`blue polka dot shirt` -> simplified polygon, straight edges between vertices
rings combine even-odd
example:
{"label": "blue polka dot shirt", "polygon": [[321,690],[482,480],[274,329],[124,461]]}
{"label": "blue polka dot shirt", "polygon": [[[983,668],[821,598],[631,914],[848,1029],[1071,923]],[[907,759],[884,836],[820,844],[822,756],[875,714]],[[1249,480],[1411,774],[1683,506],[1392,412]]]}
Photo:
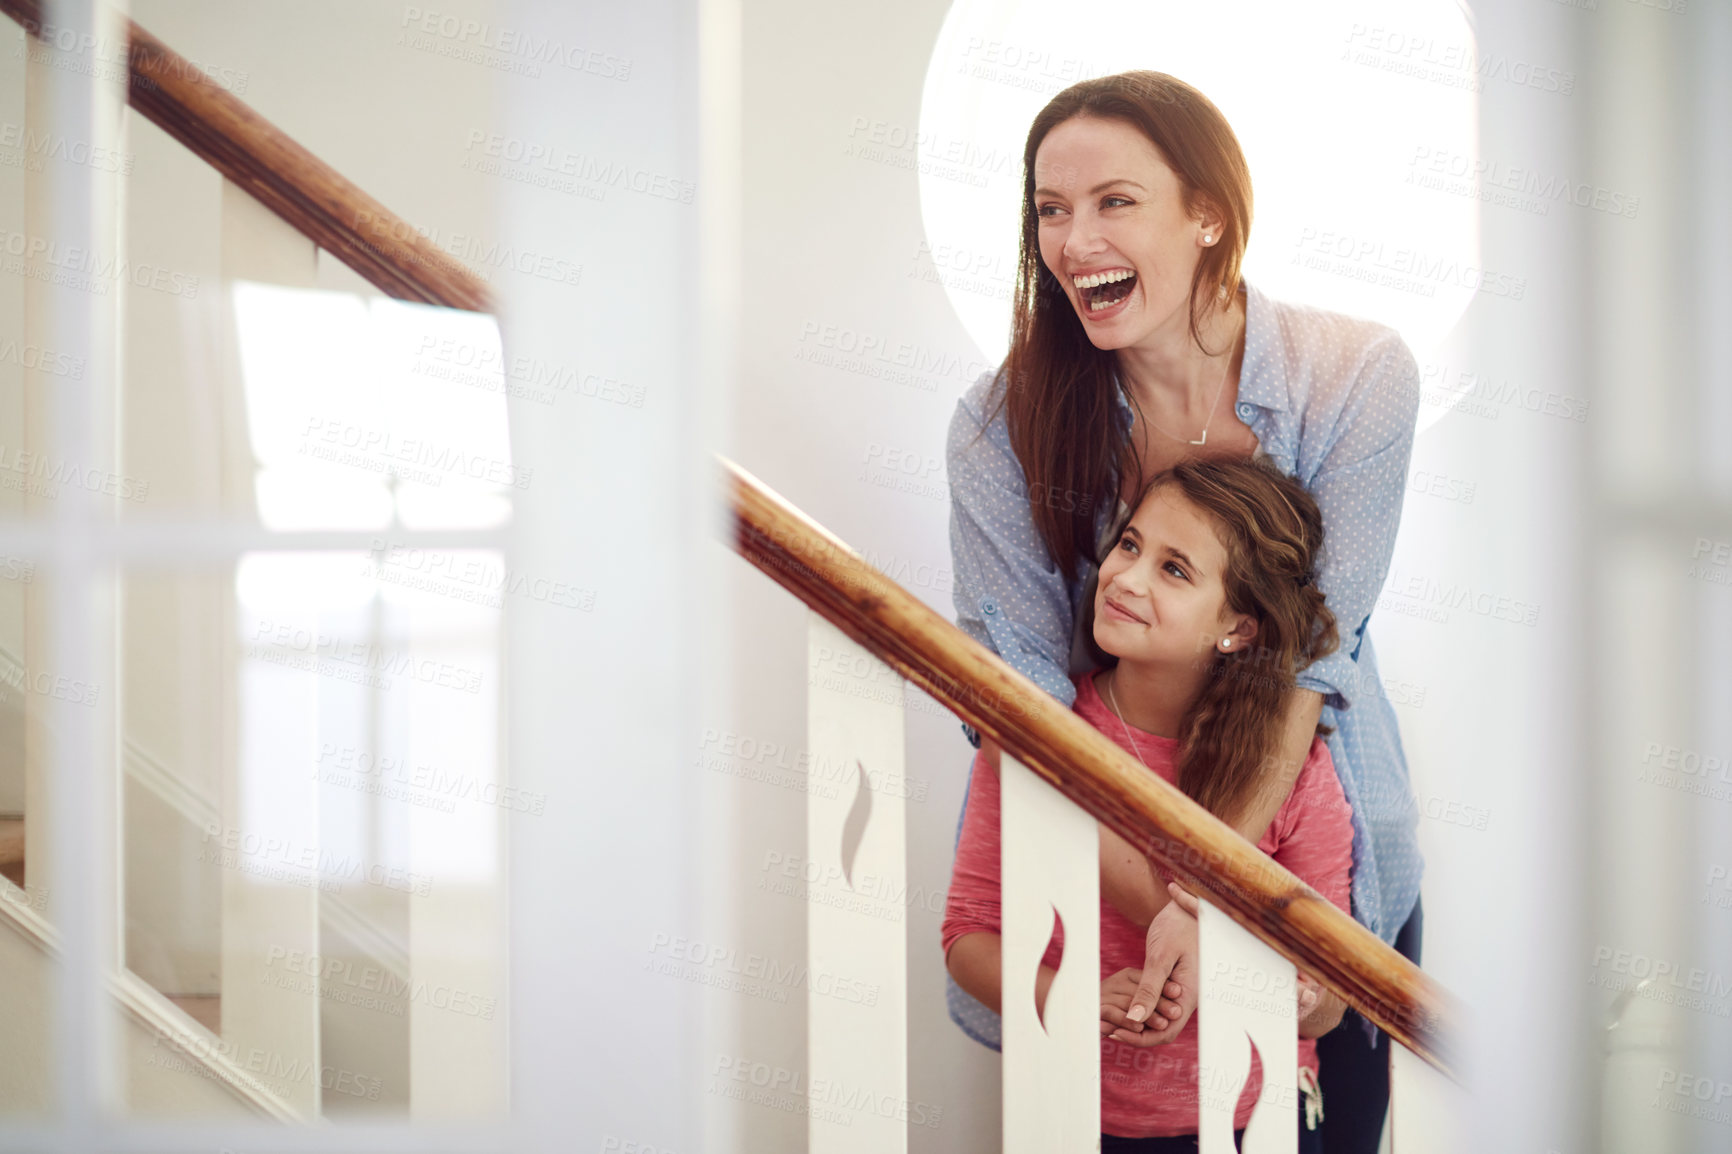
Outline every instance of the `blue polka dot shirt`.
{"label": "blue polka dot shirt", "polygon": [[[1415,906],[1423,864],[1417,845],[1417,813],[1393,708],[1384,693],[1367,624],[1387,575],[1401,513],[1419,398],[1419,375],[1414,356],[1395,329],[1375,322],[1274,300],[1246,282],[1246,340],[1235,411],[1273,463],[1307,487],[1322,511],[1326,538],[1318,582],[1337,621],[1342,645],[1301,672],[1297,684],[1324,695],[1321,721],[1335,730],[1326,740],[1353,815],[1352,909],[1355,919],[1390,944]],[[1075,631],[1093,566],[1068,575],[1051,561],[1030,511],[1024,472],[1012,448],[1003,410],[988,425],[996,373],[986,373],[961,396],[949,427],[947,459],[952,501],[950,527],[958,625],[1067,706],[1074,703],[1075,687],[1070,678]],[[998,1048],[998,1017],[951,982],[948,994],[951,1015],[971,1037]],[[1096,516],[1096,536],[1104,533],[1117,510],[1103,503]],[[1116,399],[1128,428],[1135,418],[1123,392]]]}

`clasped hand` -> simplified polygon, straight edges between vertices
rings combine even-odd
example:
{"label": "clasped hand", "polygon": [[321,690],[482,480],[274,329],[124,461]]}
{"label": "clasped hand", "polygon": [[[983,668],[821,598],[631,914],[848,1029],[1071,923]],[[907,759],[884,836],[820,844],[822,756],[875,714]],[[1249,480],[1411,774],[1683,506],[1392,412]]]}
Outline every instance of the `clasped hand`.
{"label": "clasped hand", "polygon": [[[1198,899],[1176,883],[1167,884],[1171,900],[1154,916],[1145,939],[1145,962],[1142,968],[1124,968],[1102,981],[1100,1035],[1140,1049],[1175,1041],[1196,1009],[1198,997]],[[1299,973],[1297,991],[1298,1013],[1301,1020],[1316,1006],[1322,989],[1309,975]]]}
{"label": "clasped hand", "polygon": [[1198,993],[1197,899],[1173,882],[1167,888],[1172,898],[1155,916],[1146,933],[1144,967],[1122,969],[1102,981],[1100,1033],[1105,1037],[1140,1049],[1170,1042],[1179,1036],[1196,1006]]}

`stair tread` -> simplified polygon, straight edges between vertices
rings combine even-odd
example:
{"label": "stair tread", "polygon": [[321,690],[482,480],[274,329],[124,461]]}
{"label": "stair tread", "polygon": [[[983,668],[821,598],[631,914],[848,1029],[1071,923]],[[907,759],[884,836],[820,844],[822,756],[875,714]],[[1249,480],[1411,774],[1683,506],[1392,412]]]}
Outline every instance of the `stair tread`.
{"label": "stair tread", "polygon": [[213,1033],[220,1034],[220,995],[165,995],[169,1001]]}
{"label": "stair tread", "polygon": [[0,817],[0,875],[18,887],[23,888],[25,875],[24,865],[25,851],[25,823],[22,817]]}
{"label": "stair tread", "polygon": [[25,824],[23,818],[17,817],[0,818],[0,867],[23,862],[25,850]]}

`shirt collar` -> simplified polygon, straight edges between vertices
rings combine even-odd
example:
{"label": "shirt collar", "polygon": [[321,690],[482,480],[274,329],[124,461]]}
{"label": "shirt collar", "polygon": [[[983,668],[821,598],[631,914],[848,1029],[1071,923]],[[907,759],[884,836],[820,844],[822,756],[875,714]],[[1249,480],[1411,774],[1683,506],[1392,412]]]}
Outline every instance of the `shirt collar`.
{"label": "shirt collar", "polygon": [[1246,299],[1246,349],[1238,387],[1238,401],[1255,405],[1274,412],[1287,412],[1289,391],[1282,351],[1284,347],[1273,302],[1253,284],[1242,278]]}
{"label": "shirt collar", "polygon": [[[1238,405],[1250,404],[1274,412],[1288,411],[1289,393],[1284,361],[1279,354],[1283,346],[1272,301],[1247,279],[1242,277],[1241,284],[1246,297],[1246,349],[1238,386]],[[1130,422],[1131,406],[1121,387],[1115,394],[1119,411]]]}

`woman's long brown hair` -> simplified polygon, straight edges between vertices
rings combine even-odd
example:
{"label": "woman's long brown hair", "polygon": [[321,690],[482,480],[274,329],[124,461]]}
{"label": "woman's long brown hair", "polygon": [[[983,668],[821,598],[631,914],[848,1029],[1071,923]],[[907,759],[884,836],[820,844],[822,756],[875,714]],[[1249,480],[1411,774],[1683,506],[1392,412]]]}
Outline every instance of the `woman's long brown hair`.
{"label": "woman's long brown hair", "polygon": [[1062,286],[1041,260],[1033,195],[1035,155],[1051,129],[1077,115],[1123,120],[1146,134],[1180,181],[1187,213],[1200,215],[1205,197],[1225,218],[1220,241],[1204,251],[1191,282],[1190,333],[1202,348],[1198,317],[1217,302],[1220,288],[1237,289],[1252,209],[1250,172],[1233,130],[1215,105],[1192,86],[1161,72],[1137,71],[1083,81],[1059,93],[1035,118],[1025,143],[1022,225],[1010,347],[987,422],[1005,405],[1011,444],[1023,467],[1035,524],[1058,568],[1074,580],[1095,551],[1093,516],[1102,503],[1112,510],[1123,471],[1142,468],[1115,405],[1115,353],[1094,347]]}
{"label": "woman's long brown hair", "polygon": [[1198,645],[1198,658],[1206,665],[1204,686],[1181,727],[1176,782],[1181,791],[1230,824],[1243,814],[1264,782],[1286,779],[1271,773],[1281,742],[1283,720],[1300,669],[1333,651],[1339,645],[1336,621],[1315,581],[1324,539],[1322,514],[1307,489],[1265,461],[1221,457],[1185,460],[1154,478],[1138,504],[1170,487],[1209,519],[1228,557],[1222,579],[1229,610],[1255,619],[1256,635],[1250,646],[1224,653],[1211,643]]}

